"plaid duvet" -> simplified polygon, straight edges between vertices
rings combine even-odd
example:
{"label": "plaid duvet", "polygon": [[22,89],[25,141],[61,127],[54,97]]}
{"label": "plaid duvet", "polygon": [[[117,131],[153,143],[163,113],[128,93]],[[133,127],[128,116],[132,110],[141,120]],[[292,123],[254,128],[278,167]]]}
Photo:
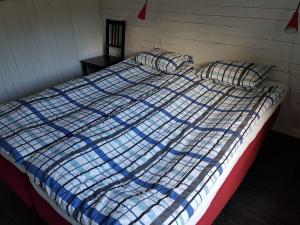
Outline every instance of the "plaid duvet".
{"label": "plaid duvet", "polygon": [[63,210],[81,224],[185,224],[194,213],[210,190],[245,137],[260,116],[281,98],[284,90],[278,87],[250,89],[232,87],[197,78],[194,73],[187,67],[173,74],[164,74],[152,68],[136,64],[130,59],[92,75],[53,87],[35,95],[2,105],[0,109],[0,145],[3,153],[10,155],[18,164],[23,166],[32,180]]}

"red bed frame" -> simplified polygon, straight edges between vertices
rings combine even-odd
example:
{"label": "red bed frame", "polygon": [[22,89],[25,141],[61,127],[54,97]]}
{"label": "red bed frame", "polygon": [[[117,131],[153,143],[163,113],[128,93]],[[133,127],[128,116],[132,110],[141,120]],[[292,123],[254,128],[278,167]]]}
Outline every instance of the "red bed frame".
{"label": "red bed frame", "polygon": [[[277,116],[279,112],[279,107],[268,120],[259,132],[254,140],[252,141],[231,171],[219,190],[205,213],[196,225],[211,225],[216,218],[239,186],[253,162],[266,136]],[[53,209],[51,205],[38,194],[29,181],[27,175],[24,174],[7,160],[0,155],[0,178],[11,187],[28,206],[34,208],[45,221],[50,225],[71,225],[66,220]]]}

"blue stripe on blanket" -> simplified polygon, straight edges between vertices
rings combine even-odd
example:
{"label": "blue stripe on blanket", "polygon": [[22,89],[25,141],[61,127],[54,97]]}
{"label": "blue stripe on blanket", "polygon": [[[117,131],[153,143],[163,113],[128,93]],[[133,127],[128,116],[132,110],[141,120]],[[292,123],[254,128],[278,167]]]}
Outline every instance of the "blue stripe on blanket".
{"label": "blue stripe on blanket", "polygon": [[[24,105],[38,116],[44,123],[62,132],[69,137],[73,136],[78,138],[94,149],[96,153],[100,156],[103,161],[108,163],[115,171],[121,174],[125,177],[132,177],[132,181],[141,186],[145,188],[152,188],[163,194],[169,194],[170,198],[176,201],[181,196],[173,190],[158,184],[153,185],[144,181],[140,179],[135,176],[130,172],[119,166],[115,161],[110,158],[96,145],[94,145],[92,140],[87,137],[83,135],[78,134],[74,134],[66,129],[59,126],[55,124],[50,121],[39,112],[31,105],[23,100],[18,101]],[[186,199],[181,202],[182,206],[187,208],[187,211],[190,217],[194,212],[193,208],[189,204]],[[127,123],[118,118],[119,117],[114,116],[115,121],[124,126],[137,132],[136,128],[131,128],[131,126]],[[166,147],[158,142],[161,149],[162,148]],[[68,99],[72,102],[76,102],[68,96]],[[81,105],[80,103],[76,103],[77,107]],[[95,110],[96,112],[99,110],[92,109]],[[212,161],[210,158],[210,162]]]}
{"label": "blue stripe on blanket", "polygon": [[[45,117],[34,107],[29,103],[28,103],[24,100],[18,100],[19,103],[25,106],[31,111],[38,117],[48,125],[53,128],[61,132],[67,136],[67,137],[71,137],[72,135],[72,133],[66,129],[57,125],[56,124],[51,122]],[[49,122],[46,122],[47,121]]]}
{"label": "blue stripe on blanket", "polygon": [[[45,180],[45,185],[49,187],[50,188],[54,186],[58,187],[62,190],[57,195],[65,201],[67,201],[67,199],[74,199],[71,203],[72,207],[76,208],[77,207],[82,204],[82,202],[78,197],[74,195],[66,189],[54,179],[52,177],[48,177],[46,181]],[[100,224],[101,221],[106,220],[110,221],[112,223],[117,225],[121,225],[118,221],[113,218],[107,218],[107,216],[103,215],[97,210],[94,208],[90,208],[90,207],[87,203],[83,206],[85,207],[89,207],[90,209],[89,211],[85,211],[83,214],[92,219],[99,224]],[[34,174],[37,178],[41,179],[43,176],[44,172],[43,170],[28,162],[27,165],[27,170],[31,173],[29,174]]]}
{"label": "blue stripe on blanket", "polygon": [[[185,94],[181,94],[176,91],[171,89],[172,88],[165,87],[161,87],[154,84],[144,83],[142,84],[146,84],[144,85],[155,88],[159,88],[167,90],[175,94],[179,94],[186,99],[190,101],[192,101],[196,104],[202,106],[206,108],[210,107],[209,106],[200,102],[196,101],[192,98],[188,96]],[[215,111],[222,112],[245,112],[249,113],[253,115],[258,119],[260,118],[258,113],[247,109],[237,110],[232,109],[228,110],[224,109],[214,108]],[[107,70],[114,73],[116,75],[121,79],[126,82],[133,84],[139,84],[138,82],[134,82],[127,79],[117,72],[114,71],[109,69],[105,69]],[[200,83],[199,82],[199,86],[216,93],[220,94],[223,92],[219,90],[212,90],[210,89],[206,86]],[[82,78],[87,82],[88,82],[93,85],[97,85],[95,83],[86,78]],[[192,82],[195,83],[192,79],[185,76],[185,75],[181,75],[186,78],[187,78],[187,80]],[[140,69],[144,72],[149,74],[154,75],[154,74],[144,70],[145,69],[139,68]],[[242,99],[242,97],[240,96],[233,96],[240,99]],[[247,98],[251,98],[253,97],[249,97]]]}
{"label": "blue stripe on blanket", "polygon": [[[157,109],[159,109],[159,111],[163,113],[170,118],[172,118],[177,122],[185,124],[192,127],[197,130],[204,131],[212,131],[212,130],[216,131],[220,131],[220,132],[233,134],[234,136],[239,138],[240,143],[244,142],[243,141],[243,136],[239,133],[235,131],[230,129],[216,128],[207,128],[194,125],[191,123],[185,120],[182,120],[170,114],[170,113],[163,109],[161,109],[154,105],[144,100],[139,101],[150,107]],[[115,94],[110,92],[109,92],[101,88],[95,84],[91,82],[90,83],[91,85],[98,90],[104,93],[111,95]],[[118,94],[118,96],[121,96],[126,98],[130,100],[136,100],[136,99],[130,96],[126,95]],[[60,92],[60,94],[64,96],[66,94],[58,89],[52,89],[58,92]],[[184,94],[176,92],[173,92],[177,95],[184,96]],[[196,100],[195,99],[191,99],[191,102],[197,104]],[[204,104],[202,104],[200,105],[206,108],[208,108],[210,107]],[[243,110],[239,111],[237,112],[243,112]],[[227,110],[224,110],[224,112],[227,112]],[[126,80],[125,77],[124,80]],[[68,99],[70,98],[69,96]],[[86,106],[81,106],[84,107]]]}
{"label": "blue stripe on blanket", "polygon": [[[140,102],[142,102],[148,106],[158,109],[170,118],[174,118],[175,121],[185,124],[194,128],[195,129],[202,131],[220,131],[224,133],[228,132],[239,138],[239,139],[242,144],[243,138],[239,133],[238,133],[232,130],[229,130],[221,128],[206,128],[198,126],[195,126],[191,123],[187,121],[183,120],[180,119],[170,114],[170,113],[163,109],[161,109],[148,102],[144,100]],[[145,134],[137,128],[130,129],[145,140],[152,144],[155,144],[162,149],[166,147],[161,143],[149,137],[145,136]],[[211,158],[205,157],[202,155],[194,153],[189,153],[179,152],[173,149],[170,152],[176,155],[186,155],[200,159],[202,159],[206,162],[208,163],[212,163],[213,162]],[[130,124],[127,123],[115,116],[111,117],[121,125],[125,125],[124,126],[129,128]],[[67,95],[62,92],[58,89],[52,89],[54,90],[61,93],[65,98],[71,102],[75,101],[72,99]],[[108,94],[113,94],[102,89],[98,86],[92,83],[91,84],[98,90]],[[88,108],[84,106],[81,107],[94,112],[101,112],[90,107],[89,108]],[[223,169],[219,166],[221,165],[217,163],[212,165],[218,167],[219,172],[222,173]],[[126,95],[121,95],[131,100],[135,100],[135,99],[131,97]],[[78,104],[80,103],[75,103]]]}
{"label": "blue stripe on blanket", "polygon": [[24,163],[24,161],[23,157],[14,147],[10,145],[7,141],[0,137],[0,145],[4,150],[10,154],[12,154],[15,160],[22,164]]}

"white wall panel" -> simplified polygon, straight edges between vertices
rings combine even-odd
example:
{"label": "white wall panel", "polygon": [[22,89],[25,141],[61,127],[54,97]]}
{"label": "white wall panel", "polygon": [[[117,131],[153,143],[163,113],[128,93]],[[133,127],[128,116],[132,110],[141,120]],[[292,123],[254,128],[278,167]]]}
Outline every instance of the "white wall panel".
{"label": "white wall panel", "polygon": [[84,58],[102,54],[103,50],[102,33],[102,22],[100,15],[100,5],[99,0],[6,0],[0,2],[0,102],[3,102],[27,95],[50,86],[81,75],[80,65],[79,61]]}

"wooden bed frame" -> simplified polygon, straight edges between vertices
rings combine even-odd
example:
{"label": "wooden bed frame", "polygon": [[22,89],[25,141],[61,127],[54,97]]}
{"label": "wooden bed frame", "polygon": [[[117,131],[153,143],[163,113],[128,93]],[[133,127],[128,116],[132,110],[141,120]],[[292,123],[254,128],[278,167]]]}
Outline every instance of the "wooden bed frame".
{"label": "wooden bed frame", "polygon": [[[213,222],[220,213],[226,204],[237,189],[254,161],[264,140],[276,118],[279,112],[279,106],[273,114],[264,125],[258,133],[254,140],[250,144],[233,168],[215,196],[205,213],[198,222],[197,225],[208,225],[213,223]],[[32,186],[26,174],[23,173],[2,156],[0,156],[0,178],[12,188],[26,204],[29,207],[34,208],[43,219],[50,225],[69,225],[70,223],[66,221],[63,217],[56,212],[49,203],[40,196]]]}

